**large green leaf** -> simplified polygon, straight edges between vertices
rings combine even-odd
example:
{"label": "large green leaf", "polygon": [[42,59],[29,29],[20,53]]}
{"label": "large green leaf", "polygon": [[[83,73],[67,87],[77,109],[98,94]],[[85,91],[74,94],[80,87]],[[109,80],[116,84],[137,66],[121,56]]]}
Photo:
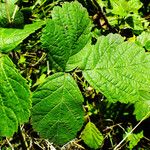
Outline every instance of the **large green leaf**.
{"label": "large green leaf", "polygon": [[66,2],[60,7],[58,6],[53,9],[52,14],[52,19],[48,21],[46,26],[43,32],[43,35],[41,39],[43,44],[43,47],[47,50],[49,54],[49,58],[52,64],[52,67],[59,70],[64,71],[68,60],[69,60],[69,58],[77,53],[85,46],[89,39],[90,38],[91,22],[89,18],[88,14],[85,8],[83,8],[81,4],[77,2],[68,3]]}
{"label": "large green leaf", "polygon": [[81,127],[83,123],[83,119],[84,113],[82,106],[83,98],[73,78],[68,74],[61,73],[57,73],[47,78],[47,80],[39,87],[37,89],[33,94],[33,98],[32,121],[33,127],[42,137],[47,138],[51,140],[57,144],[61,145],[70,140],[74,138],[75,138],[77,132]]}
{"label": "large green leaf", "polygon": [[0,52],[4,52],[5,53],[11,51],[13,49],[19,44],[27,37],[36,30],[40,28],[44,23],[45,22],[35,22],[37,23],[30,24],[25,26],[24,29],[20,29],[6,28],[0,28]]}
{"label": "large green leaf", "polygon": [[139,100],[139,92],[140,90],[144,90],[149,91],[150,83],[150,55],[146,55],[144,50],[136,44],[128,42],[123,42],[122,36],[110,34],[109,35],[105,37],[103,36],[99,38],[96,44],[96,45],[91,46],[91,52],[87,60],[87,61],[83,74],[86,80],[97,90],[101,92],[110,100],[115,102],[118,101],[126,103],[129,102],[134,102],[138,100]]}
{"label": "large green leaf", "polygon": [[0,55],[0,136],[11,136],[17,129],[18,124],[28,121],[30,115],[30,111],[29,110],[31,105],[29,88],[26,83],[25,79],[19,74],[15,68],[13,63],[9,58],[9,57],[4,55]]}
{"label": "large green leaf", "polygon": [[100,147],[104,139],[103,135],[102,134],[92,122],[88,122],[81,134],[81,139],[84,140],[84,141],[90,148],[97,149]]}

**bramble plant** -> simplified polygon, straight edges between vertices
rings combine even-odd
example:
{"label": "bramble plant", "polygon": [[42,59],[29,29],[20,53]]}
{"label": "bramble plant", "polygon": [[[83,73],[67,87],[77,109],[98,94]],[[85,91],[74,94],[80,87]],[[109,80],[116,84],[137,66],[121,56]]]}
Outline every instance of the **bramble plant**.
{"label": "bramble plant", "polygon": [[[22,12],[14,5],[17,1],[13,1],[9,4],[13,6],[8,16],[7,10],[3,6],[7,4],[0,2],[2,4],[0,12],[0,67],[0,136],[11,138],[17,130],[19,126],[31,120],[31,125],[41,138],[48,139],[55,144],[62,146],[66,143],[75,138],[80,131],[79,136],[90,149],[98,149],[103,145],[105,138],[104,134],[90,118],[90,108],[86,109],[85,103],[88,104],[76,77],[79,72],[84,80],[83,88],[89,85],[92,90],[103,95],[110,104],[123,103],[134,106],[134,114],[137,121],[141,122],[150,116],[150,57],[149,52],[150,48],[149,31],[145,30],[136,38],[126,39],[117,33],[110,33],[106,35],[98,35],[91,18],[86,8],[88,2],[79,3],[80,1],[57,3],[59,6],[54,6],[51,12],[51,18],[46,19],[46,21],[38,21],[24,26],[23,29],[9,28],[8,27],[15,27],[22,23],[22,20],[17,22],[18,18],[22,18]],[[38,83],[38,87],[32,90],[25,78],[21,76],[20,71],[16,69],[15,65],[8,55],[31,34],[35,32],[43,27],[41,34],[40,42],[42,43],[41,46],[45,51],[51,72],[51,74],[42,81]],[[110,23],[107,27],[116,26],[116,22],[112,22],[112,19],[116,18],[121,20],[119,27],[130,26],[137,34],[137,30],[144,30],[148,26],[148,22],[138,15],[138,10],[142,7],[142,3],[138,0],[122,0],[120,4],[116,1],[110,1],[112,7],[108,8],[106,16]],[[136,134],[132,132],[138,127],[136,127],[128,131],[121,142],[112,148],[117,149],[125,140],[129,141],[129,149],[134,148],[143,136],[143,132]],[[109,1],[98,1],[96,4],[94,0],[90,2],[94,5],[99,4],[103,7]],[[137,22],[142,18],[144,24],[137,25]],[[138,6],[134,10],[136,1]],[[132,7],[124,7],[124,5]],[[132,19],[132,23],[128,20]],[[134,9],[133,13],[130,12]]]}

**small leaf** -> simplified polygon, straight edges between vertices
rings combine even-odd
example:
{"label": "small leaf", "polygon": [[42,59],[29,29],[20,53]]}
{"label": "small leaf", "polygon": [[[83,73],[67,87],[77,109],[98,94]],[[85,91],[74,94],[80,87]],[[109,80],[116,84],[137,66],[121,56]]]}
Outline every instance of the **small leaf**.
{"label": "small leaf", "polygon": [[45,22],[35,22],[37,23],[30,24],[25,26],[24,29],[20,29],[6,28],[0,28],[0,52],[2,52],[6,53],[12,50],[13,49],[19,44],[32,33],[36,31],[35,30],[39,29],[44,23]]}
{"label": "small leaf", "polygon": [[[131,133],[128,137],[129,144],[128,148],[131,150],[133,150],[134,147],[137,146],[138,142],[144,137],[143,135],[143,131],[139,132],[141,133],[138,133],[134,134],[136,133]],[[128,132],[130,132],[129,130]],[[127,132],[127,134],[128,134],[128,133]]]}
{"label": "small leaf", "polygon": [[15,131],[17,130],[18,124],[20,124],[28,121],[30,114],[30,110],[29,110],[31,105],[29,88],[26,83],[25,79],[19,74],[15,68],[13,63],[9,58],[9,57],[4,55],[0,55],[0,101],[0,136],[12,136]]}
{"label": "small leaf", "polygon": [[103,135],[102,134],[92,122],[88,122],[81,134],[81,139],[84,140],[85,143],[91,148],[96,149],[100,147],[104,139]]}
{"label": "small leaf", "polygon": [[52,68],[54,68],[58,70],[64,71],[67,63],[70,57],[76,54],[86,45],[89,40],[90,36],[91,24],[91,22],[89,18],[88,13],[85,8],[83,8],[81,4],[77,2],[72,2],[70,3],[66,2],[60,8],[59,6],[55,7],[54,8],[52,12],[52,19],[48,21],[46,26],[43,32],[43,35],[41,39],[44,48],[48,51],[49,55],[49,58],[52,64]]}
{"label": "small leaf", "polygon": [[109,35],[105,37],[103,36],[99,38],[96,44],[97,45],[91,45],[91,52],[87,60],[87,61],[83,74],[86,80],[98,91],[103,93],[107,98],[109,100],[114,102],[119,101],[124,103],[133,102],[140,100],[139,90],[140,91],[141,90],[145,91],[149,91],[150,87],[150,55],[146,54],[144,50],[144,49],[133,43],[127,42],[123,42],[123,38],[121,36],[117,35],[109,34]]}
{"label": "small leaf", "polygon": [[33,98],[32,121],[33,127],[42,137],[50,139],[53,142],[59,145],[62,145],[72,139],[75,138],[77,131],[79,131],[82,126],[84,113],[82,106],[83,98],[73,78],[68,74],[61,73],[57,73],[47,78],[43,84],[41,84],[33,94]]}

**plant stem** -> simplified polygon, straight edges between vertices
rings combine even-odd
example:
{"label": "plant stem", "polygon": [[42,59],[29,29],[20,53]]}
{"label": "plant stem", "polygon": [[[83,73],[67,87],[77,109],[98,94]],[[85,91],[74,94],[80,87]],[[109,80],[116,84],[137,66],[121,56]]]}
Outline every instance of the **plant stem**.
{"label": "plant stem", "polygon": [[21,144],[23,150],[29,150],[28,147],[27,143],[26,142],[23,134],[20,126],[19,125],[18,130],[19,135]]}
{"label": "plant stem", "polygon": [[11,150],[15,150],[14,149],[12,145],[6,137],[6,140],[8,144],[11,148]]}
{"label": "plant stem", "polygon": [[14,20],[15,16],[18,9],[18,6],[16,4],[15,9],[12,16],[11,21],[12,23]]}

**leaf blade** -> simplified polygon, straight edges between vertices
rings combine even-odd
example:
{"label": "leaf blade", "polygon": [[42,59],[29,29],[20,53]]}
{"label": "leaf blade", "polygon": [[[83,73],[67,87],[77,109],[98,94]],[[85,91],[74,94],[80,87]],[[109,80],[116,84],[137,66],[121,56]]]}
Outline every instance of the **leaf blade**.
{"label": "leaf blade", "polygon": [[42,84],[33,94],[33,100],[32,119],[32,123],[34,128],[39,132],[42,137],[48,138],[54,142],[61,145],[73,138],[75,137],[76,133],[81,127],[83,123],[83,115],[84,115],[82,107],[82,103],[83,99],[81,94],[75,82],[70,75],[66,75],[63,73],[56,73],[48,78],[47,81]]}
{"label": "leaf blade", "polygon": [[[138,100],[139,100],[139,90],[144,90],[148,91],[150,86],[149,63],[150,63],[149,58],[150,56],[145,54],[144,50],[140,47],[133,43],[119,41],[121,37],[116,38],[116,35],[111,34],[106,37],[102,37],[102,38],[98,40],[97,44],[91,47],[92,51],[87,62],[87,64],[83,72],[83,74],[86,80],[96,89],[104,94],[109,100],[114,102],[118,101],[126,103],[130,102],[134,102]],[[112,43],[111,40],[115,42]]]}
{"label": "leaf blade", "polygon": [[[7,126],[7,122],[4,122],[3,117],[1,119],[0,117],[1,121],[5,124],[0,124],[0,125],[4,125],[9,128],[7,132],[4,127],[0,127],[2,131],[1,132],[3,135],[8,136],[12,135],[17,129],[19,123],[20,124],[28,121],[30,114],[30,109],[31,105],[29,88],[27,85],[26,81],[18,72],[15,68],[13,63],[11,61],[8,56],[4,55],[1,55],[0,58],[0,71],[1,69],[0,76],[0,106],[2,109],[1,115],[5,117],[9,124]],[[8,118],[12,118],[12,121],[10,119]],[[14,128],[13,126],[14,124]]]}
{"label": "leaf blade", "polygon": [[81,134],[81,138],[90,148],[97,149],[100,147],[104,139],[103,136],[97,128],[92,122],[88,122]]}
{"label": "leaf blade", "polygon": [[5,53],[9,52],[13,49],[19,44],[32,33],[36,30],[40,28],[41,28],[41,26],[45,23],[43,22],[35,22],[37,23],[30,24],[25,26],[24,29],[20,29],[6,28],[0,28],[0,52]]}
{"label": "leaf blade", "polygon": [[55,7],[52,12],[52,19],[48,21],[46,28],[43,31],[43,35],[41,39],[43,46],[47,50],[49,54],[49,58],[52,63],[52,69],[54,66],[54,68],[59,70],[64,71],[69,58],[77,53],[85,46],[88,41],[90,37],[91,23],[90,19],[89,19],[87,11],[77,2],[67,3],[67,2],[62,5],[62,7]]}

